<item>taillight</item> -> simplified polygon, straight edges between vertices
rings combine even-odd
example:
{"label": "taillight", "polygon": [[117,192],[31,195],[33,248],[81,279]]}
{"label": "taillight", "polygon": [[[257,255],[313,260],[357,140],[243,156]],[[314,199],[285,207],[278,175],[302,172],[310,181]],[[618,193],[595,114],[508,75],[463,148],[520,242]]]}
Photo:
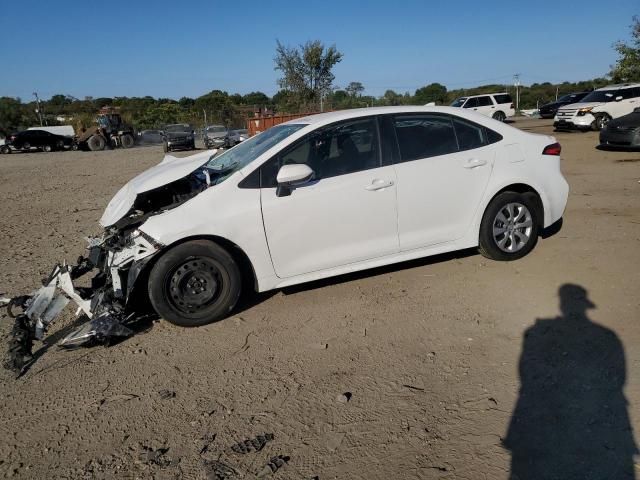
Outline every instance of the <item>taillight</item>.
{"label": "taillight", "polygon": [[560,143],[556,142],[545,147],[542,152],[543,155],[548,155],[559,156],[561,152],[561,147]]}

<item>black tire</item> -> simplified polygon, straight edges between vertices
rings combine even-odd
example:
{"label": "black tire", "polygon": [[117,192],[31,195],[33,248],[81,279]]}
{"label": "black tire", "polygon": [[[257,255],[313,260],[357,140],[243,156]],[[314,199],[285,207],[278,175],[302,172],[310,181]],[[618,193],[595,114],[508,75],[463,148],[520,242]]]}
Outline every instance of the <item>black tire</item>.
{"label": "black tire", "polygon": [[201,326],[227,317],[235,306],[241,293],[242,279],[240,269],[229,253],[223,248],[213,242],[205,240],[196,240],[183,243],[169,250],[160,257],[151,270],[149,278],[148,291],[152,306],[161,317],[176,325],[187,327]]}
{"label": "black tire", "polygon": [[42,147],[43,151],[48,153],[53,151],[53,147],[50,145],[45,145]]}
{"label": "black tire", "polygon": [[106,144],[104,138],[100,135],[93,135],[86,141],[88,148],[92,151],[101,151],[105,149]]}
{"label": "black tire", "polygon": [[603,130],[611,119],[611,116],[605,113],[599,113],[601,114],[596,114],[595,119],[592,125],[592,129],[596,131],[600,131]]}
{"label": "black tire", "polygon": [[498,111],[493,114],[492,118],[501,122],[503,122],[506,120],[506,116],[504,112],[500,111]]}
{"label": "black tire", "polygon": [[134,139],[132,135],[128,134],[125,134],[121,136],[121,143],[122,147],[126,149],[134,146]]}
{"label": "black tire", "polygon": [[0,154],[10,154],[11,152],[11,148],[7,145],[1,145],[0,148]]}
{"label": "black tire", "polygon": [[[497,195],[489,204],[486,209],[481,222],[479,236],[479,250],[482,255],[493,260],[508,261],[520,259],[529,253],[535,246],[537,242],[540,222],[537,196],[533,193],[504,192]],[[514,205],[524,206],[524,210],[512,206]],[[504,223],[500,218],[508,220]],[[504,234],[500,232],[504,229]]]}
{"label": "black tire", "polygon": [[79,146],[78,143],[74,142],[71,146],[71,148],[73,151],[77,151],[79,150]]}
{"label": "black tire", "polygon": [[27,142],[23,143],[21,150],[29,151],[31,148],[31,147],[30,143]]}

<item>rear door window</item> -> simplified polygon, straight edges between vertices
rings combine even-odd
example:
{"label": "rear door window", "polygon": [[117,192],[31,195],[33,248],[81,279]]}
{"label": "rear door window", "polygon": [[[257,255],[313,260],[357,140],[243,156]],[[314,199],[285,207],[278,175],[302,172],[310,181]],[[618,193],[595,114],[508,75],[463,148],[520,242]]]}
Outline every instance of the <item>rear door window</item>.
{"label": "rear door window", "polygon": [[420,114],[418,115],[400,115],[394,117],[394,124],[400,152],[400,161],[404,162],[441,155],[456,152],[458,147],[450,115]]}
{"label": "rear door window", "polygon": [[478,106],[480,107],[487,106],[491,106],[494,104],[489,96],[481,96],[483,97],[478,97]]}

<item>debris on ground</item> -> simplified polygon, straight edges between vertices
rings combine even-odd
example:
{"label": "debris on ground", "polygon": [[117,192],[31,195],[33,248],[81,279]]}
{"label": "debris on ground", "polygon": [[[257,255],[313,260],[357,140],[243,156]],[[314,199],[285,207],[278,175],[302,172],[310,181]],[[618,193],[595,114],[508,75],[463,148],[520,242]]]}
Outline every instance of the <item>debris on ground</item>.
{"label": "debris on ground", "polygon": [[208,452],[209,450],[210,445],[215,441],[217,434],[215,433],[207,433],[200,439],[207,443],[203,446],[198,454],[202,455]]}
{"label": "debris on ground", "polygon": [[338,395],[335,400],[341,403],[348,403],[352,397],[352,393],[350,392],[343,392],[345,393]]}
{"label": "debris on ground", "polygon": [[230,478],[238,473],[233,467],[225,463],[220,460],[208,460],[204,461],[205,473],[207,480],[224,480]]}
{"label": "debris on ground", "polygon": [[291,459],[287,456],[278,455],[271,458],[267,464],[257,475],[258,478],[262,478],[266,476],[274,473],[283,466]]}
{"label": "debris on ground", "polygon": [[166,454],[169,450],[169,448],[163,447],[156,449],[145,445],[141,445],[142,451],[139,456],[139,460],[144,463],[157,466],[163,468],[177,465],[181,460],[173,460],[166,456]]}
{"label": "debris on ground", "polygon": [[274,434],[265,433],[264,435],[259,435],[251,439],[247,439],[241,442],[235,444],[230,447],[235,453],[244,454],[248,453],[252,451],[258,452],[262,450],[266,444],[274,439]]}
{"label": "debris on ground", "polygon": [[176,392],[171,390],[165,389],[158,391],[159,396],[162,400],[166,400],[168,399],[175,398],[176,396]]}

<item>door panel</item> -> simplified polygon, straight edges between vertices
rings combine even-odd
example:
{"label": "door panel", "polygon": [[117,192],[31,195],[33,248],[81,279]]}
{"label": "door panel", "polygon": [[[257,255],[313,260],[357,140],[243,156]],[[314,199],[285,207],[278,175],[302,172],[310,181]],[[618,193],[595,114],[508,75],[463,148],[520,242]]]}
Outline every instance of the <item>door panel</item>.
{"label": "door panel", "polygon": [[[425,156],[409,161],[404,161],[395,165],[398,187],[398,226],[401,251],[424,247],[440,243],[457,240],[465,235],[473,219],[490,177],[494,161],[495,149],[493,145],[485,145],[478,148],[470,148],[486,142],[484,129],[470,122],[460,120],[460,125],[456,119],[456,132],[457,142],[464,151],[449,148],[449,153],[444,153],[440,146],[442,139],[452,134],[441,125],[437,125],[427,118],[424,123],[425,131],[421,136],[431,147],[424,153],[436,152],[434,156]],[[403,137],[408,138],[402,132],[402,117],[397,117],[396,128],[401,146],[401,154],[405,159],[410,149],[402,148]],[[436,138],[439,150],[433,150],[431,137]]]}
{"label": "door panel", "polygon": [[[284,278],[396,253],[399,248],[397,225],[396,192],[396,178],[393,166],[381,166],[377,122],[374,117],[330,126],[309,135],[273,160],[263,165],[261,197],[264,226],[272,261],[277,275]],[[306,163],[315,173],[314,179],[294,188],[288,196],[277,197],[275,179],[281,164]]]}
{"label": "door panel", "polygon": [[[262,188],[262,207],[265,230],[270,251],[276,274],[282,278],[334,267],[398,252],[395,174],[393,167],[389,166],[320,180],[295,189],[290,196],[277,197],[275,188]],[[371,189],[371,187],[383,182],[394,183],[386,187]]]}

